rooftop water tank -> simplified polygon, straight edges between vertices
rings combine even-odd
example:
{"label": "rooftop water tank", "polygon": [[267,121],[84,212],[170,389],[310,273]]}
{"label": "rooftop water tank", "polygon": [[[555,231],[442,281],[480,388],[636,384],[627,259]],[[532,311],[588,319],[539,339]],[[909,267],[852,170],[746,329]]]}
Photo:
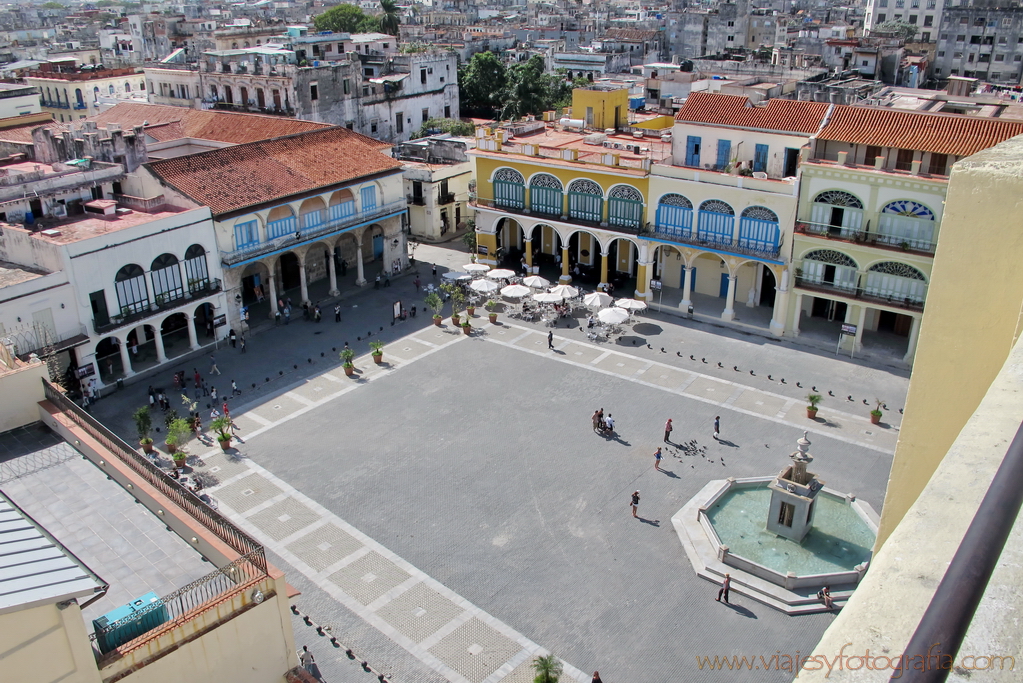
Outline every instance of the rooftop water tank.
{"label": "rooftop water tank", "polygon": [[581,119],[563,118],[559,120],[559,124],[564,128],[575,128],[581,130],[585,128],[585,121]]}

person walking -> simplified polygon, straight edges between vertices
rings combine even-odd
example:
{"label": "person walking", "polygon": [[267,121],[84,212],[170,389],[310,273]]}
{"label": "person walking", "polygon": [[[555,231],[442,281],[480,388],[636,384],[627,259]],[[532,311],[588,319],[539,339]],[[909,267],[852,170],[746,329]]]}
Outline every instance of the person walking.
{"label": "person walking", "polygon": [[240,349],[241,353],[245,353],[246,351],[246,340],[244,336],[244,335],[240,337]]}
{"label": "person walking", "polygon": [[548,348],[552,350],[554,349],[553,344],[553,332],[549,330],[547,342],[548,340]]}
{"label": "person walking", "polygon": [[232,348],[237,348],[237,336],[235,331],[232,327],[229,332],[229,337]]}
{"label": "person walking", "polygon": [[418,276],[414,279],[413,283],[415,287],[417,293],[418,293],[420,289],[421,283],[420,278],[419,280]]}
{"label": "person walking", "polygon": [[314,319],[316,323],[320,323],[322,319],[321,315],[321,311],[318,304],[314,306]]}
{"label": "person walking", "polygon": [[334,307],[334,314],[336,323],[341,323],[341,307],[339,303],[336,303]]}
{"label": "person walking", "polygon": [[201,376],[197,368],[194,368],[194,378],[195,388],[198,389],[201,387]]}
{"label": "person walking", "polygon": [[600,410],[595,410],[591,417],[592,427],[594,432],[598,431],[601,423],[601,419]]}
{"label": "person walking", "polygon": [[730,573],[725,573],[721,588],[719,589],[716,601],[720,602],[723,598],[724,603],[729,604],[730,578]]}
{"label": "person walking", "polygon": [[654,453],[655,461],[655,470],[660,471],[660,463],[662,459],[662,450],[659,446]]}
{"label": "person walking", "polygon": [[595,671],[591,680],[591,683],[602,683],[602,681],[599,675],[599,671]]}
{"label": "person walking", "polygon": [[211,401],[215,403],[218,400],[216,387],[211,387],[210,392]]}
{"label": "person walking", "polygon": [[240,389],[239,389],[234,379],[231,380],[232,393],[232,397],[238,395],[242,393]]}
{"label": "person walking", "polygon": [[275,326],[279,326],[281,323],[281,318],[282,316],[280,308],[279,310],[275,311],[274,316],[274,321]]}
{"label": "person walking", "polygon": [[318,680],[320,679],[318,669],[314,659],[313,654],[309,651],[307,646],[303,646],[302,652],[300,654],[300,664],[308,673]]}
{"label": "person walking", "polygon": [[284,318],[286,326],[290,324],[291,312],[291,306],[289,305],[284,308]]}
{"label": "person walking", "polygon": [[378,290],[380,289],[381,279],[381,277],[379,273],[375,276],[375,281],[374,288]]}
{"label": "person walking", "polygon": [[432,276],[435,280],[437,276],[437,267],[435,263],[432,267]]}
{"label": "person walking", "polygon": [[222,409],[223,415],[229,419],[230,419],[230,413],[228,403],[229,402],[225,399],[222,404]]}
{"label": "person walking", "polygon": [[714,431],[713,437],[716,441],[719,439],[720,429],[720,416],[716,416],[714,420]]}
{"label": "person walking", "polygon": [[210,359],[211,365],[211,369],[209,373],[211,375],[215,374],[220,375],[221,373],[218,368],[216,362],[215,355],[211,354]]}
{"label": "person walking", "polygon": [[632,516],[638,518],[637,512],[640,499],[639,490],[636,490],[631,496],[631,500],[630,504],[632,511]]}
{"label": "person walking", "polygon": [[[669,418],[666,423],[664,429],[664,442],[671,444],[670,436],[673,429],[672,424],[672,419]],[[660,451],[660,449],[657,450]]]}
{"label": "person walking", "polygon": [[[209,395],[209,389],[207,383],[204,379],[201,384],[201,388],[202,396],[206,396]],[[196,398],[199,398],[199,393],[197,390],[196,394]]]}

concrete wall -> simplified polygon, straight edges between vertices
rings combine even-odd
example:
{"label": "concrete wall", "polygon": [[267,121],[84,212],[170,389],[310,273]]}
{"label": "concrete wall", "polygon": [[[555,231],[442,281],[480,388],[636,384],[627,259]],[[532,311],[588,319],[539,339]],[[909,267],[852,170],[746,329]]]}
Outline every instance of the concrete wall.
{"label": "concrete wall", "polygon": [[1023,271],[1017,263],[1023,250],[1023,233],[1018,229],[1023,183],[1023,136],[1019,136],[956,163],[950,176],[939,245],[935,254],[926,315],[922,323],[913,374],[882,515],[878,546],[884,543],[903,518],[978,405],[1020,335],[1020,311],[1023,306]]}
{"label": "concrete wall", "polygon": [[[46,364],[40,361],[33,364],[25,364],[13,369],[6,369],[0,363],[0,396],[6,397],[0,403],[0,433],[38,421],[39,415],[36,403],[43,398],[43,387],[41,379],[49,377]],[[0,634],[5,632],[0,623]]]}
{"label": "concrete wall", "polygon": [[70,604],[63,610],[53,603],[0,615],[0,666],[5,681],[58,681],[62,683],[100,683],[101,677],[91,650],[84,620],[77,604]]}

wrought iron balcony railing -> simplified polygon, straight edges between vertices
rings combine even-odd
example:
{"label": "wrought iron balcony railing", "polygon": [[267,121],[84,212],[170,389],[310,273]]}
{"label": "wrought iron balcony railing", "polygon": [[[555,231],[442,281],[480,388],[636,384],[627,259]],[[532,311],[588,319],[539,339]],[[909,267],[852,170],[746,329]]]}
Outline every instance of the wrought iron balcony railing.
{"label": "wrought iron balcony railing", "polygon": [[133,310],[123,309],[120,315],[111,316],[106,322],[93,318],[93,330],[98,334],[104,334],[111,330],[146,319],[157,313],[180,307],[187,301],[193,302],[221,291],[221,281],[217,279],[207,279],[192,283],[187,291],[183,290],[173,293],[158,295],[153,303],[145,303],[140,310]]}

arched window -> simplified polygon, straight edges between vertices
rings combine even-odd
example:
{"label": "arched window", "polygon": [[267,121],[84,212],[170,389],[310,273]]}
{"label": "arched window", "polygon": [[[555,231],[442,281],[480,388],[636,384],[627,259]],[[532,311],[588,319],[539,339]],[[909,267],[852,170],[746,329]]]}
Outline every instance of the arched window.
{"label": "arched window", "polygon": [[569,217],[573,219],[600,223],[603,219],[603,189],[595,182],[588,179],[576,179],[568,185],[569,209]]}
{"label": "arched window", "polygon": [[354,196],[350,189],[346,188],[333,193],[329,201],[328,212],[328,219],[333,222],[346,220],[354,216],[356,212],[356,206]]}
{"label": "arched window", "polygon": [[816,224],[817,232],[827,232],[827,234],[849,238],[854,237],[860,230],[863,223],[863,203],[856,197],[850,193],[838,190],[829,190],[820,193],[814,198],[811,211],[811,222]]}
{"label": "arched window", "polygon": [[693,205],[689,199],[679,194],[670,193],[662,196],[658,203],[655,231],[669,236],[691,238],[693,221]]}
{"label": "arched window", "polygon": [[161,306],[183,297],[184,293],[178,260],[173,254],[162,254],[154,260],[151,266],[151,275],[156,303]]}
{"label": "arched window", "polygon": [[76,98],[76,108],[84,108],[84,98],[82,90],[80,88],[76,88],[75,92]]}
{"label": "arched window", "polygon": [[536,213],[555,216],[560,216],[563,212],[563,185],[555,176],[543,173],[532,176],[530,183],[530,210]]}
{"label": "arched window", "polygon": [[923,273],[917,269],[904,263],[894,262],[881,262],[871,266],[868,270],[864,293],[891,301],[915,305],[923,304],[926,292],[926,279]]}
{"label": "arched window", "polygon": [[233,104],[234,101],[232,89],[230,86],[226,85],[224,87],[224,97],[225,101],[229,104]]}
{"label": "arched window", "polygon": [[879,217],[877,242],[925,251],[933,251],[934,244],[935,216],[932,210],[924,205],[910,200],[896,200],[884,206]]}
{"label": "arched window", "polygon": [[376,210],[377,200],[376,185],[367,185],[369,186],[362,187],[360,191],[361,211],[364,212]]}
{"label": "arched window", "polygon": [[210,90],[211,98],[215,100],[219,99],[218,98],[218,93],[217,86],[212,84],[210,86]]}
{"label": "arched window", "polygon": [[494,175],[494,197],[495,205],[502,208],[521,209],[525,208],[525,188],[523,176],[516,170],[509,168],[501,168]]}
{"label": "arched window", "polygon": [[641,192],[629,185],[619,185],[612,188],[609,193],[608,210],[608,221],[610,225],[638,229],[642,220],[643,198]]}
{"label": "arched window", "polygon": [[760,253],[777,254],[780,242],[780,228],[777,214],[771,210],[760,206],[751,206],[742,211],[740,219],[739,247],[753,252]]}
{"label": "arched window", "polygon": [[116,93],[115,86],[111,83],[108,87],[109,94],[112,95]]}
{"label": "arched window", "polygon": [[136,264],[130,264],[121,268],[115,276],[115,287],[117,294],[120,313],[125,316],[144,311],[149,308],[148,292],[144,270]]}
{"label": "arched window", "polygon": [[838,251],[827,249],[822,249],[809,252],[803,257],[800,282],[815,285],[822,285],[849,292],[855,292],[857,284],[857,264],[852,258]]}
{"label": "arched window", "polygon": [[131,92],[131,86],[129,82],[125,82],[124,87],[125,92],[127,93]]}
{"label": "arched window", "polygon": [[302,202],[299,209],[301,230],[310,230],[315,229],[323,225],[326,219],[326,207],[322,199],[318,197],[313,197]]}
{"label": "arched window", "polygon": [[290,208],[286,205],[276,207],[268,214],[267,231],[268,239],[273,239],[294,234],[297,229],[297,220]]}
{"label": "arched window", "polygon": [[209,285],[209,276],[206,257],[206,249],[200,245],[196,244],[189,247],[185,254],[184,268],[189,292],[193,293],[207,289]]}
{"label": "arched window", "polygon": [[713,244],[730,245],[734,240],[734,228],[735,218],[733,208],[728,204],[719,200],[707,200],[702,203],[699,210],[697,236],[699,240]]}

